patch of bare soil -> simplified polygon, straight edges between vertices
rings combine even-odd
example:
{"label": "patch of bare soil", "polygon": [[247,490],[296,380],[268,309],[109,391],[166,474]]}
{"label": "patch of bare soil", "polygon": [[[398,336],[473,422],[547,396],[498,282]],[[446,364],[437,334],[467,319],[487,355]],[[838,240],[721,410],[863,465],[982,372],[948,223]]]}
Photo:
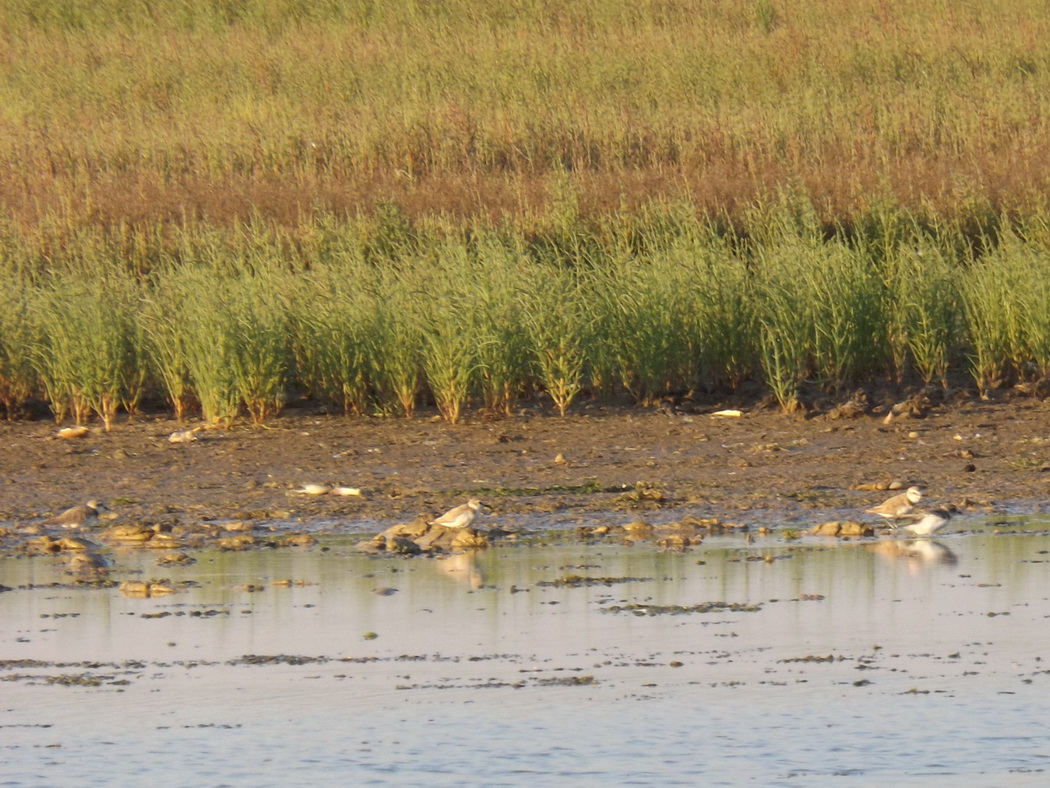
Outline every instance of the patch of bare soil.
{"label": "patch of bare soil", "polygon": [[[201,430],[190,443],[171,443],[168,435],[187,427],[165,417],[139,416],[119,422],[109,434],[94,425],[83,439],[60,440],[55,423],[44,420],[0,424],[0,521],[27,522],[97,497],[123,520],[175,515],[189,519],[325,520],[369,530],[424,514],[435,515],[471,496],[484,499],[495,519],[511,513],[555,513],[566,521],[595,511],[681,509],[742,522],[812,519],[834,509],[855,512],[883,500],[888,493],[858,486],[898,484],[921,486],[930,504],[954,503],[965,512],[1044,511],[1050,478],[1050,405],[1035,398],[1004,396],[992,403],[961,392],[893,412],[893,401],[830,409],[819,415],[789,416],[772,409],[745,406],[740,417],[711,415],[725,403],[641,408],[582,405],[564,419],[535,408],[511,418],[488,420],[476,416],[454,427],[426,413],[411,420],[328,416],[307,408],[291,408],[264,427],[239,426],[229,430]],[[306,483],[361,488],[362,495],[310,495],[294,491]]]}

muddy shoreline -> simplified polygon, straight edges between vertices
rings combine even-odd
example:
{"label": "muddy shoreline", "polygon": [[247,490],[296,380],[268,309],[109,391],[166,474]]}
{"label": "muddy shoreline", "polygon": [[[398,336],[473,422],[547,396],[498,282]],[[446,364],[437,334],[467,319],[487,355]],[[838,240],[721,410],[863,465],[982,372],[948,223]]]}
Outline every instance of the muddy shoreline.
{"label": "muddy shoreline", "polygon": [[[652,512],[679,510],[741,522],[808,521],[830,512],[849,512],[877,503],[885,494],[867,488],[895,483],[921,486],[931,502],[956,504],[961,510],[984,514],[1045,511],[1050,480],[1050,405],[1036,398],[1005,395],[991,403],[960,390],[939,402],[892,415],[892,398],[872,402],[852,418],[833,408],[817,415],[790,416],[773,409],[725,402],[645,408],[583,404],[564,419],[534,407],[503,420],[473,417],[455,427],[426,412],[412,420],[330,416],[308,408],[292,408],[263,427],[239,426],[229,430],[201,430],[192,443],[171,443],[168,436],[189,426],[160,415],[121,420],[109,434],[94,424],[83,439],[62,440],[53,421],[0,423],[0,521],[24,525],[94,497],[105,501],[119,520],[139,521],[172,516],[193,520],[236,519],[290,523],[324,522],[354,530],[373,530],[423,514],[436,514],[472,495],[485,499],[494,520],[526,514],[547,516],[567,525],[594,512]],[[359,487],[361,496],[296,494],[306,483]],[[711,415],[725,407],[741,407],[739,418]]]}

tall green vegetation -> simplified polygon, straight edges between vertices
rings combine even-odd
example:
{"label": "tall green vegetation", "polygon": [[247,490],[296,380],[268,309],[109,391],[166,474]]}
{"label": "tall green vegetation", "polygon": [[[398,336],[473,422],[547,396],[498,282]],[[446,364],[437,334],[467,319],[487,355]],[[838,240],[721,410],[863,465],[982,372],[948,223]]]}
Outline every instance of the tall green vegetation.
{"label": "tall green vegetation", "polygon": [[750,220],[765,231],[742,238],[677,206],[595,225],[569,215],[525,237],[504,226],[475,225],[465,236],[449,225],[416,223],[394,212],[376,219],[318,220],[297,245],[273,225],[175,228],[177,255],[156,254],[150,268],[119,263],[125,240],[95,233],[72,238],[46,271],[22,262],[18,246],[7,246],[9,283],[0,320],[0,394],[9,417],[31,396],[46,399],[59,422],[70,415],[81,423],[94,412],[109,429],[120,411],[133,413],[145,392],[166,398],[175,416],[228,425],[245,415],[258,424],[278,415],[291,394],[304,395],[348,414],[412,414],[432,404],[452,424],[471,412],[512,413],[522,399],[538,398],[566,416],[579,398],[613,399],[625,396],[642,405],[695,392],[727,392],[752,379],[764,383],[783,409],[792,411],[818,389],[839,396],[849,387],[877,383],[949,385],[953,371],[968,371],[981,394],[1045,378],[1050,370],[1050,238],[1041,215],[989,239],[976,252],[960,228],[923,226],[907,216],[857,232],[826,233],[798,196],[758,208],[766,218]]}
{"label": "tall green vegetation", "polygon": [[136,318],[138,311],[138,291],[133,281],[114,269],[75,270],[46,282],[35,293],[32,320],[36,327],[37,339],[32,352],[41,381],[57,421],[71,411],[79,425],[94,410],[109,431],[119,408],[134,410],[145,383],[145,355]]}

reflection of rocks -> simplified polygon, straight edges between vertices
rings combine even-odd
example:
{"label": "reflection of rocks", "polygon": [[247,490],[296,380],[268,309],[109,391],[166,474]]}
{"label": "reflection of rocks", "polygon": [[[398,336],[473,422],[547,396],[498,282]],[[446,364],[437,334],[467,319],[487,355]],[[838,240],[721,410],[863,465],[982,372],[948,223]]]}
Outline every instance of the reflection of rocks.
{"label": "reflection of rocks", "polygon": [[148,598],[166,596],[175,593],[176,588],[164,582],[125,581],[120,584],[119,589],[121,595],[130,598]]}
{"label": "reflection of rocks", "polygon": [[158,565],[176,565],[187,566],[196,563],[196,560],[183,552],[167,553],[155,559]]}
{"label": "reflection of rocks", "polygon": [[106,560],[94,553],[85,551],[73,553],[70,557],[66,572],[72,575],[79,581],[91,583],[105,580],[108,576],[108,564]]}
{"label": "reflection of rocks", "polygon": [[488,534],[468,526],[455,528],[429,524],[426,517],[419,516],[412,523],[395,525],[370,540],[359,543],[358,549],[370,553],[387,553],[411,555],[427,552],[455,552],[482,549],[489,545]]}
{"label": "reflection of rocks", "polygon": [[830,521],[819,524],[810,530],[810,535],[841,537],[866,537],[874,535],[874,527],[866,523],[850,520]]}
{"label": "reflection of rocks", "polygon": [[618,538],[627,543],[651,541],[658,546],[673,550],[682,550],[697,546],[709,535],[731,532],[744,532],[748,530],[748,526],[723,523],[715,518],[700,518],[688,516],[679,521],[665,524],[653,525],[640,520],[621,525],[580,526],[575,531],[576,536],[582,539],[592,539],[609,536]]}
{"label": "reflection of rocks", "polygon": [[23,549],[26,554],[31,556],[38,555],[53,555],[66,552],[80,552],[98,549],[99,545],[81,538],[71,537],[64,537],[56,540],[46,534],[29,540],[24,544]]}

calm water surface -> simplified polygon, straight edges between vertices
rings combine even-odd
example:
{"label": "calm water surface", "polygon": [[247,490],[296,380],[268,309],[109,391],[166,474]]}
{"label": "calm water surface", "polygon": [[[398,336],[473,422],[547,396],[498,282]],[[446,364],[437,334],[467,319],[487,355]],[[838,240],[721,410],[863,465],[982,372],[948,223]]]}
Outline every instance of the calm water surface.
{"label": "calm water surface", "polygon": [[[824,785],[1023,786],[1050,782],[1050,537],[1044,531],[996,535],[979,529],[933,540],[852,543],[714,538],[689,553],[665,553],[645,545],[514,545],[447,559],[369,559],[352,549],[357,537],[325,537],[322,549],[197,554],[193,567],[159,567],[149,551],[118,553],[113,578],[192,580],[198,584],[170,597],[130,599],[116,591],[39,587],[67,581],[61,559],[0,559],[0,584],[16,589],[0,595],[0,786],[136,783],[158,786],[363,785]],[[609,582],[573,587],[548,584],[573,575]]]}

